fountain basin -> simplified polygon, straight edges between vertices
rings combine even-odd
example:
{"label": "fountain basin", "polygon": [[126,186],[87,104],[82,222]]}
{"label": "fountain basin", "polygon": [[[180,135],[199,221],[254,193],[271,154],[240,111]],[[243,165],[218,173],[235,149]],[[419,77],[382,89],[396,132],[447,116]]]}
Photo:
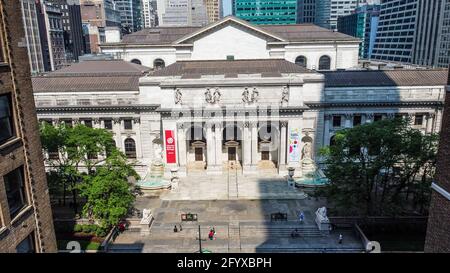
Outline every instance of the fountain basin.
{"label": "fountain basin", "polygon": [[137,186],[143,190],[157,190],[170,188],[171,184],[170,181],[160,178],[155,178],[153,179],[145,180],[141,180],[136,183]]}

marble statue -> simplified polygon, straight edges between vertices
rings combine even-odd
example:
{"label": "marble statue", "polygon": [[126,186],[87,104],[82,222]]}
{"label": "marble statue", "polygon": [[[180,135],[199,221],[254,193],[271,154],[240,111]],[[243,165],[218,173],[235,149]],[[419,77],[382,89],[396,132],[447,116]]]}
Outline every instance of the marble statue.
{"label": "marble statue", "polygon": [[249,103],[250,101],[250,94],[248,88],[245,88],[243,93],[242,94],[242,101],[245,103]]}
{"label": "marble statue", "polygon": [[281,103],[285,103],[289,102],[289,91],[287,86],[283,87],[281,102]]}
{"label": "marble statue", "polygon": [[216,88],[213,95],[213,99],[214,103],[218,103],[220,101],[221,95],[219,88]]}
{"label": "marble statue", "polygon": [[140,224],[150,224],[152,217],[151,210],[149,209],[143,209],[142,218],[140,222]]}
{"label": "marble statue", "polygon": [[181,104],[182,100],[182,91],[181,93],[180,89],[177,88],[175,92],[175,104]]}
{"label": "marble statue", "polygon": [[327,212],[326,207],[320,207],[322,208],[318,208],[317,212],[316,210],[316,215],[318,216],[320,220],[327,221],[328,221]]}
{"label": "marble statue", "polygon": [[251,102],[253,103],[257,102],[259,97],[259,93],[256,88],[254,88],[251,96]]}
{"label": "marble statue", "polygon": [[303,147],[302,156],[303,159],[311,159],[311,143],[308,142],[307,141]]}
{"label": "marble statue", "polygon": [[154,162],[162,162],[163,160],[163,155],[162,148],[160,144],[154,144]]}

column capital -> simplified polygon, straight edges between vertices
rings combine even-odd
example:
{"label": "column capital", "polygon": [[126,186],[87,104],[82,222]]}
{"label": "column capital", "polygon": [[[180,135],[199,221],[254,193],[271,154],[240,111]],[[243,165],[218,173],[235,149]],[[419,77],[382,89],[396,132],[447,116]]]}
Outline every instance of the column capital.
{"label": "column capital", "polygon": [[251,121],[249,122],[251,127],[253,128],[257,128],[258,126],[258,121]]}
{"label": "column capital", "polygon": [[100,124],[100,118],[96,117],[97,118],[93,118],[93,120],[94,124]]}
{"label": "column capital", "polygon": [[328,120],[332,118],[333,114],[331,114],[327,113],[329,114],[324,114],[324,119],[327,120],[328,118]]}
{"label": "column capital", "polygon": [[387,117],[390,119],[396,118],[395,117],[395,113],[387,113]]}
{"label": "column capital", "polygon": [[428,117],[431,118],[435,118],[436,116],[436,115],[433,111],[432,113],[428,113]]}
{"label": "column capital", "polygon": [[122,119],[115,117],[117,118],[113,118],[113,122],[116,124],[120,124],[121,120]]}
{"label": "column capital", "polygon": [[344,117],[347,119],[349,119],[353,117],[354,113],[344,113]]}
{"label": "column capital", "polygon": [[366,113],[365,115],[367,119],[373,119],[374,117],[374,113]]}
{"label": "column capital", "polygon": [[288,124],[288,121],[282,121],[280,122],[281,128],[286,128]]}
{"label": "column capital", "polygon": [[244,129],[245,128],[249,128],[250,124],[250,122],[248,121],[244,121],[243,124]]}
{"label": "column capital", "polygon": [[74,125],[77,125],[81,123],[79,118],[73,118],[72,120]]}
{"label": "column capital", "polygon": [[184,123],[180,122],[182,123],[177,123],[176,125],[178,130],[179,129],[183,129],[184,127]]}
{"label": "column capital", "polygon": [[134,117],[133,120],[134,123],[140,123],[140,117]]}

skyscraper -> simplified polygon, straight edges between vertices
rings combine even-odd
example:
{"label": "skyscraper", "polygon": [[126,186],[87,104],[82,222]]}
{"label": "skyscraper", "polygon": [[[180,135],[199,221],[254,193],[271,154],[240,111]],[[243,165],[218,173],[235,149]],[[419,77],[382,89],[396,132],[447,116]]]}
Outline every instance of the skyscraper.
{"label": "skyscraper", "polygon": [[200,26],[208,24],[208,18],[206,6],[203,0],[157,0],[158,21],[160,26]]}
{"label": "skyscraper", "polygon": [[25,40],[27,47],[30,66],[31,72],[32,74],[41,73],[45,71],[41,42],[41,38],[39,26],[38,17],[37,5],[34,0],[20,0],[21,6],[23,22],[25,36]]}
{"label": "skyscraper", "polygon": [[[429,211],[429,215],[425,247],[425,252],[450,252],[450,167],[450,93],[448,87],[447,88],[446,99],[443,118],[437,162],[436,175],[435,181],[432,185],[432,196]],[[450,85],[450,80],[447,84]]]}
{"label": "skyscraper", "polygon": [[2,84],[0,91],[0,218],[0,252],[18,253],[43,252],[56,252],[56,243],[52,215],[40,140],[30,74],[28,51],[26,47],[22,46],[23,40],[26,35],[23,24],[21,7],[24,2],[18,1],[0,0],[0,60],[2,67],[0,74],[0,80]]}
{"label": "skyscraper", "polygon": [[214,22],[219,20],[222,8],[221,5],[221,0],[204,0],[206,7],[208,18],[209,23]]}
{"label": "skyscraper", "polygon": [[321,0],[316,2],[316,15],[315,13],[316,18],[315,23],[320,26],[331,29],[337,30],[337,23],[338,17],[348,15],[356,9],[358,5],[366,2],[366,0],[345,0],[347,1],[339,0]]}
{"label": "skyscraper", "polygon": [[58,5],[61,10],[62,16],[62,23],[65,46],[66,58],[68,62],[77,61],[78,57],[84,54],[83,33],[81,15],[81,10],[79,0],[46,0],[49,2]]}
{"label": "skyscraper", "polygon": [[139,30],[143,28],[142,15],[142,4],[141,0],[114,0],[115,8],[120,14],[121,25],[123,33],[129,33],[134,32]]}
{"label": "skyscraper", "polygon": [[158,25],[157,10],[157,4],[156,0],[142,0],[142,19],[143,27],[145,28],[149,28],[154,27]]}
{"label": "skyscraper", "polygon": [[295,24],[297,20],[297,0],[285,0],[281,1],[263,0],[235,0],[234,12],[236,17],[240,18],[247,21],[257,24]]}
{"label": "skyscraper", "polygon": [[447,39],[450,28],[450,0],[412,0],[408,1],[400,0],[386,0],[381,4],[380,19],[372,59],[387,61],[401,62],[433,67],[447,67],[450,59],[449,55],[450,41]]}
{"label": "skyscraper", "polygon": [[365,5],[360,7],[359,7],[350,15],[343,16],[338,18],[338,31],[345,34],[351,35],[360,39],[361,39],[360,49],[359,56],[366,59],[370,57],[373,47],[375,41],[379,15],[380,5]]}
{"label": "skyscraper", "polygon": [[316,18],[316,0],[297,0],[297,23],[314,23]]}

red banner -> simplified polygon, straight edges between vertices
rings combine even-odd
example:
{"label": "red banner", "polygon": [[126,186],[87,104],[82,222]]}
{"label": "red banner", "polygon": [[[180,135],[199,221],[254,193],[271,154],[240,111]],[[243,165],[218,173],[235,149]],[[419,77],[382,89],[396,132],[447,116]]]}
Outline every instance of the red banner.
{"label": "red banner", "polygon": [[172,163],[176,163],[176,153],[175,140],[173,130],[165,130],[165,144],[166,156],[166,160],[168,164]]}

